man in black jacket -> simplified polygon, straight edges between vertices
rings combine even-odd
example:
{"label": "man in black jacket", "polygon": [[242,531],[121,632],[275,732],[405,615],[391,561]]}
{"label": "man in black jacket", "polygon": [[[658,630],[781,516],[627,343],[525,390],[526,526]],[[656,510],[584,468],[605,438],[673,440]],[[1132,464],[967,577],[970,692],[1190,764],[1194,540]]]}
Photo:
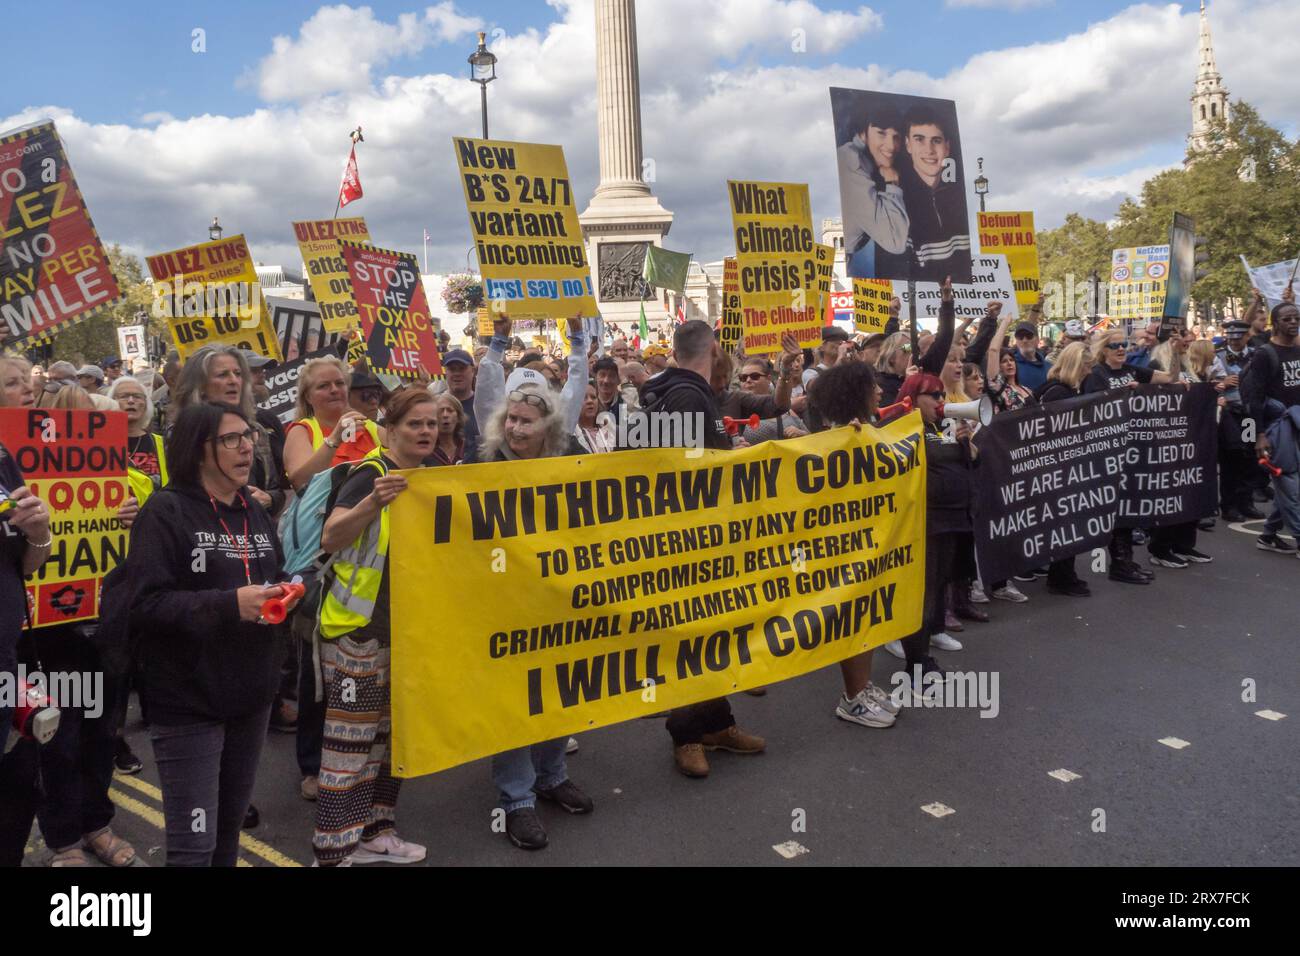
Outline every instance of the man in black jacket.
{"label": "man in black jacket", "polygon": [[[702,434],[704,447],[725,450],[731,449],[732,443],[726,432],[709,381],[719,347],[708,323],[692,319],[678,327],[674,335],[673,346],[677,367],[668,369],[647,381],[642,391],[642,408],[650,415],[667,412],[694,416],[702,425],[694,434]],[[765,748],[765,740],[742,731],[736,726],[728,700],[724,697],[673,709],[665,723],[674,743],[674,759],[679,770],[688,777],[699,778],[709,775],[709,767],[704,751],[718,749],[743,754],[761,753]]]}

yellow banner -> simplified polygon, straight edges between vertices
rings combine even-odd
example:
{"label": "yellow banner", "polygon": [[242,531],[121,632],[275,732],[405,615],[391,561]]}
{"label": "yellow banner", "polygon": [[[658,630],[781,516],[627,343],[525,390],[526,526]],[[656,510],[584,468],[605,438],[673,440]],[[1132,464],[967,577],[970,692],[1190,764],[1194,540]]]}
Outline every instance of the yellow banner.
{"label": "yellow banner", "polygon": [[[393,768],[400,777],[431,773],[495,753],[795,677],[912,633],[920,626],[924,591],[926,471],[919,413],[880,428],[840,429],[734,451],[655,449],[403,472],[410,486],[391,506],[390,576],[393,631]],[[430,582],[442,593],[462,596],[451,613],[429,618]]]}
{"label": "yellow banner", "polygon": [[243,234],[147,257],[148,267],[153,278],[154,315],[166,319],[182,362],[204,345],[219,344],[244,348],[279,361],[283,356],[261,293],[261,287]]}
{"label": "yellow banner", "polygon": [[328,333],[336,333],[359,327],[358,309],[353,294],[350,276],[339,245],[340,239],[369,244],[371,240],[364,218],[356,218],[293,222],[293,228],[314,297],[319,307],[323,326]]}
{"label": "yellow banner", "polygon": [[1029,307],[1037,303],[1041,290],[1039,261],[1033,212],[979,212],[978,217],[980,250],[983,255],[1000,254],[1007,258],[1020,315],[1025,315]]}
{"label": "yellow banner", "polygon": [[817,279],[818,301],[818,315],[823,316],[828,305],[834,277],[834,268],[835,250],[832,245],[816,244],[814,248],[814,254]]}
{"label": "yellow banner", "polygon": [[1169,275],[1170,247],[1166,245],[1135,247],[1113,250],[1112,267],[1108,313],[1112,319],[1128,320],[1145,318],[1159,320],[1163,315]]}
{"label": "yellow banner", "polygon": [[598,314],[584,239],[578,219],[562,148],[558,146],[455,138],[454,147],[484,286],[485,305],[493,312],[502,310],[514,320],[530,313],[561,321],[574,316],[594,317]]}
{"label": "yellow banner", "polygon": [[729,354],[734,354],[741,342],[743,333],[743,317],[740,305],[738,264],[735,257],[725,257],[724,262],[720,341],[722,348]]}
{"label": "yellow banner", "polygon": [[808,186],[804,184],[728,181],[739,270],[739,290],[744,327],[744,349],[747,356],[781,351],[781,334],[794,332],[802,348],[821,345],[821,304],[819,296],[818,256],[813,235]]}
{"label": "yellow banner", "polygon": [[853,278],[853,285],[855,331],[868,334],[883,333],[890,317],[890,306],[893,295],[893,283],[889,280]]}

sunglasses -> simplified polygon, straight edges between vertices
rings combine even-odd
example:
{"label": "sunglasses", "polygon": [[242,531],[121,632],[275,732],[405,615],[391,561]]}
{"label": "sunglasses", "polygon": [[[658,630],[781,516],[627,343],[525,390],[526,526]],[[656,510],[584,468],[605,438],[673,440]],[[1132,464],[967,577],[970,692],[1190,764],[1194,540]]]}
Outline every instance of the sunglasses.
{"label": "sunglasses", "polygon": [[357,393],[361,401],[369,403],[374,402],[376,403],[382,400],[382,391],[377,388],[368,387],[366,388],[352,390]]}
{"label": "sunglasses", "polygon": [[213,444],[218,444],[228,450],[237,450],[245,440],[251,446],[256,444],[256,432],[251,428],[241,432],[233,432],[220,435],[213,439]]}
{"label": "sunglasses", "polygon": [[929,393],[921,393],[926,397],[931,398],[939,402],[943,402],[946,396],[944,392],[933,392]]}
{"label": "sunglasses", "polygon": [[537,408],[545,412],[549,411],[550,406],[542,395],[532,391],[515,390],[509,393],[508,400],[512,402],[521,402]]}
{"label": "sunglasses", "polygon": [[1104,347],[1108,350],[1116,351],[1123,350],[1127,347],[1124,342],[1109,342],[1111,343],[1106,343]]}
{"label": "sunglasses", "polygon": [[745,382],[756,381],[766,377],[766,373],[757,372],[755,373],[743,373],[739,375],[739,379],[742,383]]}

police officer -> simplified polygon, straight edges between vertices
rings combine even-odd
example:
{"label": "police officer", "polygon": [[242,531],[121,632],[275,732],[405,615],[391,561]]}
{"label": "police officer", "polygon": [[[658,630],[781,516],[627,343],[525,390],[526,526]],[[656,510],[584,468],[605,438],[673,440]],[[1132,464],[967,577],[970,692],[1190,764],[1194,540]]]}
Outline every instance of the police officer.
{"label": "police officer", "polygon": [[1249,415],[1241,399],[1240,380],[1255,350],[1247,341],[1252,326],[1247,321],[1233,320],[1225,324],[1226,343],[1216,350],[1214,376],[1219,379],[1216,388],[1221,392],[1222,410],[1219,420],[1218,452],[1220,480],[1220,512],[1225,521],[1237,521],[1264,517],[1254,506],[1252,494],[1258,467],[1255,461],[1253,441],[1243,441],[1243,435]]}

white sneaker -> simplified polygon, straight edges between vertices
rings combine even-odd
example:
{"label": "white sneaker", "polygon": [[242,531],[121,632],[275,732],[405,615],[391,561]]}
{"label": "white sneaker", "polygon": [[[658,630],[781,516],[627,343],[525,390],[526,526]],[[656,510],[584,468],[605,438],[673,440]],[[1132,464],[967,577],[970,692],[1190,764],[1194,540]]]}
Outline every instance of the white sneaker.
{"label": "white sneaker", "polygon": [[963,647],[962,643],[943,631],[935,634],[931,635],[930,641],[933,646],[946,651],[960,651]]}
{"label": "white sneaker", "polygon": [[970,587],[970,599],[972,603],[981,604],[986,604],[990,602],[981,581],[975,580]]}
{"label": "white sneaker", "polygon": [[866,689],[869,698],[877,703],[882,709],[891,714],[896,714],[901,710],[901,706],[894,700],[892,696],[873,683],[869,682]]}
{"label": "white sneaker", "polygon": [[883,645],[885,650],[892,655],[901,660],[906,660],[906,655],[900,640],[894,640]]}
{"label": "white sneaker", "polygon": [[353,863],[358,864],[381,862],[400,864],[419,862],[426,858],[426,847],[402,840],[393,831],[387,831],[374,839],[361,842],[350,858]]}
{"label": "white sneaker", "polygon": [[1024,603],[1029,600],[1028,596],[1021,592],[1013,583],[1009,582],[1003,587],[992,591],[992,597],[996,599],[1016,603]]}
{"label": "white sneaker", "polygon": [[575,737],[569,737],[565,749],[565,755],[571,755],[579,751],[579,744]]}
{"label": "white sneaker", "polygon": [[842,694],[835,712],[838,718],[872,728],[887,728],[894,724],[896,718],[870,697],[865,689],[851,699]]}

